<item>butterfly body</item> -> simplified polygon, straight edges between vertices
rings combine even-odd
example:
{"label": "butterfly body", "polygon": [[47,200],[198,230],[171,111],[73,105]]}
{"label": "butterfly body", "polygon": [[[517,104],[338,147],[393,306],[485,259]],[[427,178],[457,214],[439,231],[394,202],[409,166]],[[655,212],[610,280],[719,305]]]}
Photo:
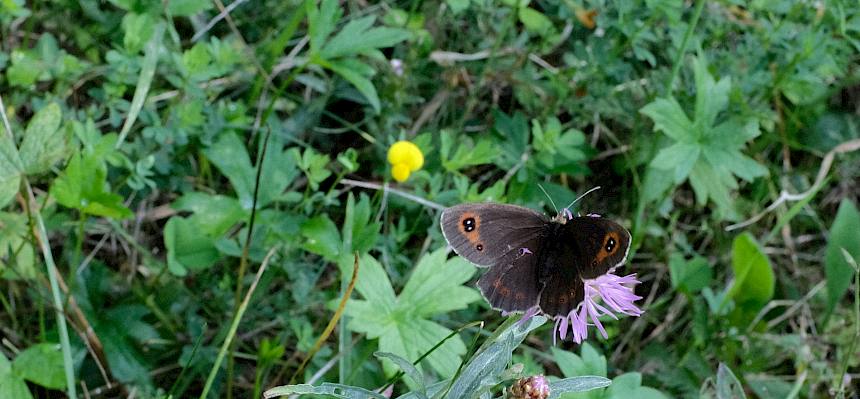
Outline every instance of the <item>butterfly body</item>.
{"label": "butterfly body", "polygon": [[584,294],[583,279],[595,278],[622,264],[626,258],[631,236],[624,228],[612,221],[594,216],[576,217],[560,215],[551,218],[527,208],[511,205],[480,203],[458,205],[444,210],[441,217],[443,235],[456,252],[474,264],[490,268],[477,282],[482,294],[494,308],[510,312],[528,310],[538,306],[542,313],[552,317],[566,315],[582,301]]}

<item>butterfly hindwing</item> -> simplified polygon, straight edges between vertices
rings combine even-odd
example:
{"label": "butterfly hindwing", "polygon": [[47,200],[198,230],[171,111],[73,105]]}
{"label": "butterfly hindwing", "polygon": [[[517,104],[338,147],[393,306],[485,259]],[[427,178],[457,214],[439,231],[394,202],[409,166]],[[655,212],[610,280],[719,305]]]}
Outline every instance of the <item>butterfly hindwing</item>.
{"label": "butterfly hindwing", "polygon": [[538,300],[543,286],[539,280],[539,265],[536,253],[540,240],[536,238],[526,243],[524,248],[534,248],[534,250],[519,250],[515,257],[509,259],[503,264],[499,264],[492,267],[479,279],[477,284],[484,298],[490,303],[493,308],[509,312],[516,311],[525,311],[538,304]]}

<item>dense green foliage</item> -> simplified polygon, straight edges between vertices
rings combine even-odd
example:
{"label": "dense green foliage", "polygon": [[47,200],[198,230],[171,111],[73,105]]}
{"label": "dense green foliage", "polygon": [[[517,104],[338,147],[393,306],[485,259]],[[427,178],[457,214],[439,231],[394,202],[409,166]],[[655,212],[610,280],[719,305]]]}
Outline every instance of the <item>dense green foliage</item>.
{"label": "dense green foliage", "polygon": [[[558,377],[553,388],[571,398],[755,397],[770,398],[858,395],[860,308],[857,265],[860,261],[860,6],[856,0],[716,2],[659,0],[479,1],[237,1],[224,7],[220,0],[137,0],[32,2],[0,0],[0,334],[0,398],[57,397],[64,392],[82,397],[259,397],[264,390],[291,382],[316,385],[279,388],[281,393],[312,392],[362,398],[393,381],[394,394],[417,398],[499,395],[518,377],[542,374]],[[464,202],[496,201],[555,212],[539,186],[560,206],[596,185],[603,187],[577,204],[574,210],[604,214],[628,227],[634,239],[625,270],[639,274],[642,317],[605,321],[609,339],[591,334],[586,344],[552,343],[552,323],[537,317],[520,329],[486,304],[472,284],[480,270],[448,252],[438,224],[440,208]],[[398,139],[416,143],[424,163],[401,183],[393,180],[386,152]],[[344,314],[330,336],[326,327],[341,310]],[[354,253],[359,254],[357,278],[353,281]]]}

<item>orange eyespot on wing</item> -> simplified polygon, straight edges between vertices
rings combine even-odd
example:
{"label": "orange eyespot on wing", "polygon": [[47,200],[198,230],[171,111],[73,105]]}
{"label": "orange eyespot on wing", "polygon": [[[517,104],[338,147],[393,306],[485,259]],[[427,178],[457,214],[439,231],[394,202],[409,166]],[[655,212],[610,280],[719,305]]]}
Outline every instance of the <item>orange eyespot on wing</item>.
{"label": "orange eyespot on wing", "polygon": [[615,254],[620,246],[620,237],[618,232],[613,231],[606,233],[603,239],[601,247],[597,254],[595,259],[592,264],[602,263],[605,258]]}
{"label": "orange eyespot on wing", "polygon": [[458,230],[474,245],[480,245],[480,234],[479,234],[481,219],[475,212],[463,212],[460,216],[458,223]]}

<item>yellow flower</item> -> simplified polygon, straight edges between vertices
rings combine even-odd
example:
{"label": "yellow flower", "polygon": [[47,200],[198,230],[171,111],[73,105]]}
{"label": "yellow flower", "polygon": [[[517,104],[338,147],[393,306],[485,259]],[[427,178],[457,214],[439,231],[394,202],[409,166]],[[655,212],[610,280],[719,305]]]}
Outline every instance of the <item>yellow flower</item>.
{"label": "yellow flower", "polygon": [[408,179],[410,173],[417,171],[423,166],[424,160],[423,154],[419,148],[411,142],[407,141],[398,141],[389,148],[388,155],[388,160],[392,167],[392,175],[397,182],[402,182]]}

